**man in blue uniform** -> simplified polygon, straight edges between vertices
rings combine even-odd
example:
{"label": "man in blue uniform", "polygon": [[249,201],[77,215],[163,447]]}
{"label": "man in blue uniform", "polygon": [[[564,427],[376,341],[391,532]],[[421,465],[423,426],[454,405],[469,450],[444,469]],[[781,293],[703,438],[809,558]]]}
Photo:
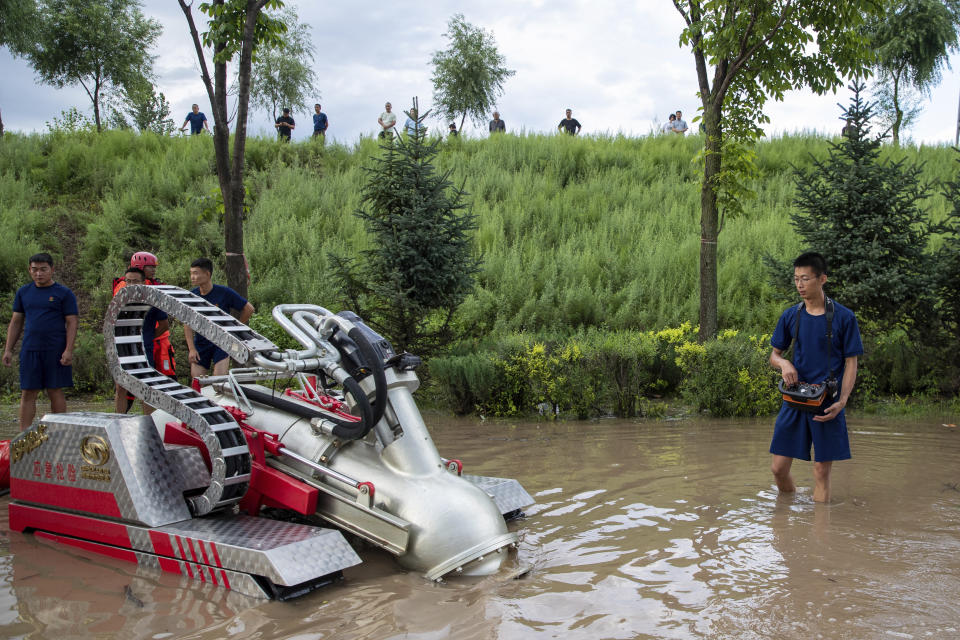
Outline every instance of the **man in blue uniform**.
{"label": "man in blue uniform", "polygon": [[76,298],[70,289],[54,281],[53,259],[48,253],[38,253],[29,258],[29,270],[33,282],[18,289],[13,303],[13,316],[8,327],[6,342],[2,357],[3,365],[12,366],[13,349],[22,335],[23,339],[20,354],[19,368],[21,392],[19,415],[19,425],[21,432],[30,426],[35,416],[37,395],[44,389],[49,397],[52,413],[62,413],[66,411],[64,388],[73,386],[72,375],[73,350],[78,326],[78,310]]}
{"label": "man in blue uniform", "polygon": [[313,116],[313,121],[314,125],[313,136],[316,137],[320,136],[325,138],[325,134],[329,124],[327,115],[321,111],[321,106],[318,102],[315,106],[315,112]]}
{"label": "man in blue uniform", "polygon": [[[238,313],[237,317],[240,322],[246,324],[255,309],[248,301],[231,288],[212,283],[213,264],[208,258],[200,258],[191,262],[190,279],[195,288],[190,291],[200,296],[227,313]],[[202,336],[197,334],[189,327],[184,325],[184,335],[188,350],[188,358],[191,365],[191,376],[195,378],[205,376],[212,366],[214,375],[225,375],[229,368],[229,355]]]}
{"label": "man in blue uniform", "polygon": [[[840,384],[837,394],[820,412],[809,412],[795,408],[784,402],[776,420],[770,451],[773,456],[771,467],[780,492],[794,492],[796,487],[790,471],[794,459],[810,460],[811,443],[814,450],[814,502],[830,502],[830,475],[833,461],[851,458],[844,410],[856,380],[858,357],[864,353],[857,321],[852,311],[826,297],[823,287],[827,280],[826,260],[819,253],[803,253],[794,262],[794,283],[803,302],[787,309],[781,316],[771,339],[772,352],[770,358],[771,365],[780,370],[785,384],[794,385],[800,382],[821,384],[834,375]],[[783,354],[795,340],[792,363]],[[828,324],[829,308],[833,314]]]}
{"label": "man in blue uniform", "polygon": [[193,104],[190,113],[188,113],[180,130],[184,132],[189,122],[191,129],[191,135],[198,135],[205,129],[209,132],[209,127],[206,116],[201,112],[199,111],[199,107],[197,104]]}

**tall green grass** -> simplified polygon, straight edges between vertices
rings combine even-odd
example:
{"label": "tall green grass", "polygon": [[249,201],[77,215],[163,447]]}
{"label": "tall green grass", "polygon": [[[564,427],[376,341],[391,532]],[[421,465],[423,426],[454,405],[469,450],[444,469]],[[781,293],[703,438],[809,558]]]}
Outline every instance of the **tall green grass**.
{"label": "tall green grass", "polygon": [[[483,261],[475,291],[464,304],[458,321],[474,338],[501,338],[513,332],[563,334],[594,328],[614,331],[659,329],[697,321],[700,194],[697,154],[703,145],[700,137],[587,137],[507,135],[481,140],[462,139],[444,145],[437,164],[468,191],[478,221],[474,249]],[[71,248],[63,243],[63,233],[75,233],[76,271],[66,279],[80,291],[91,326],[97,326],[110,297],[110,282],[135,250],[151,250],[160,257],[159,278],[186,287],[189,261],[203,254],[222,264],[222,232],[210,138],[171,138],[111,130],[102,134],[6,135],[0,143],[0,289],[7,293],[27,280],[25,258],[43,248],[60,256]],[[247,142],[249,211],[245,224],[245,249],[252,273],[250,299],[262,313],[281,301],[303,301],[336,308],[337,283],[330,278],[329,253],[358,254],[371,242],[355,213],[369,160],[379,152],[375,140],[365,139],[350,147],[309,142],[285,144],[262,138]],[[760,257],[767,252],[791,257],[803,249],[789,222],[793,196],[792,166],[804,167],[827,153],[828,141],[814,134],[774,138],[758,144],[756,199],[746,203],[744,216],[726,220],[719,241],[719,306],[721,326],[757,333],[768,332],[787,301],[769,282]],[[890,158],[904,157],[923,163],[926,177],[936,185],[956,175],[955,154],[946,146],[884,150]],[[938,190],[926,204],[932,221],[944,218],[948,208]],[[10,316],[5,303],[0,321]]]}

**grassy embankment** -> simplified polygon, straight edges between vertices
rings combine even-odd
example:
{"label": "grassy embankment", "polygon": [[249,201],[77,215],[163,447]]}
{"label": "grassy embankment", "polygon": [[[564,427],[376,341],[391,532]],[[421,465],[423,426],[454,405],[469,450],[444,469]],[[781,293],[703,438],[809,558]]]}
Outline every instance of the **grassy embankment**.
{"label": "grassy embankment", "polygon": [[[462,411],[523,412],[545,400],[583,416],[611,411],[630,416],[650,409],[643,398],[678,392],[695,373],[734,368],[746,358],[748,373],[737,398],[720,399],[723,413],[763,413],[771,404],[749,399],[766,392],[769,375],[747,337],[770,332],[786,301],[769,282],[760,259],[763,252],[793,256],[802,249],[789,223],[792,193],[791,169],[826,153],[827,141],[815,136],[786,137],[765,142],[758,147],[758,195],[742,218],[727,220],[720,238],[720,326],[741,332],[716,352],[697,352],[683,323],[696,324],[699,235],[699,186],[694,157],[701,145],[700,138],[569,138],[562,136],[502,136],[488,140],[462,140],[445,146],[438,163],[469,191],[478,220],[476,250],[484,261],[475,292],[463,306],[459,321],[469,338],[432,363],[434,399]],[[110,387],[102,363],[100,321],[110,297],[109,284],[133,251],[149,248],[160,257],[159,278],[186,287],[188,263],[197,256],[223,257],[211,139],[164,138],[113,131],[102,134],[7,135],[0,144],[0,320],[6,325],[13,291],[26,280],[25,259],[36,250],[48,250],[63,260],[58,277],[81,295],[82,330],[76,372],[78,391],[103,391]],[[279,302],[308,301],[336,308],[336,284],[328,275],[328,253],[356,253],[370,241],[356,216],[365,166],[378,147],[369,138],[352,147],[251,140],[248,146],[250,210],[245,228],[247,255],[253,276],[249,296],[259,310],[257,327],[267,327],[270,307]],[[924,161],[926,174],[934,183],[950,179],[955,169],[951,150],[942,147],[886,151]],[[896,387],[877,372],[872,393],[917,392],[917,388]],[[932,220],[943,218],[948,206],[938,192],[927,203]],[[15,390],[15,371],[0,371],[0,389]]]}

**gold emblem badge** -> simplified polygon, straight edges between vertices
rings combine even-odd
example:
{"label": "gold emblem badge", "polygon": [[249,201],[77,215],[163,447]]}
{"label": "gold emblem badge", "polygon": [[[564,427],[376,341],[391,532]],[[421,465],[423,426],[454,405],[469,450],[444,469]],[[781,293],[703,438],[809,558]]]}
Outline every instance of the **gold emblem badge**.
{"label": "gold emblem badge", "polygon": [[108,462],[110,458],[110,451],[108,443],[101,436],[88,436],[83,438],[80,445],[81,455],[86,462],[91,465],[97,467],[102,466]]}

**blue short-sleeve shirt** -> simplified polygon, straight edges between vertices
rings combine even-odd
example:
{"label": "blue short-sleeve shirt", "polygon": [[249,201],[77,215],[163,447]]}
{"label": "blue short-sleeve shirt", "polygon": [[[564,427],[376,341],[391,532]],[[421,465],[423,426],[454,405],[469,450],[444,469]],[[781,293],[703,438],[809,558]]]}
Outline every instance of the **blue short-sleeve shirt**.
{"label": "blue short-sleeve shirt", "polygon": [[184,119],[190,123],[192,135],[201,133],[204,127],[204,122],[208,120],[203,112],[193,113],[191,110]]}
{"label": "blue short-sleeve shirt", "polygon": [[803,306],[794,305],[783,312],[771,338],[771,347],[785,351],[792,343],[795,323],[799,320],[798,337],[792,359],[800,381],[812,383],[822,383],[828,378],[832,369],[838,380],[842,380],[844,365],[844,358],[863,354],[863,347],[857,321],[854,312],[834,301],[833,334],[833,343],[832,352],[826,336],[827,326],[826,313],[816,316],[810,315]]}
{"label": "blue short-sleeve shirt", "polygon": [[56,282],[49,286],[39,288],[34,282],[23,286],[16,292],[12,311],[25,314],[25,324],[21,351],[63,351],[66,346],[66,332],[65,317],[78,314],[77,299],[70,289]]}
{"label": "blue short-sleeve shirt", "polygon": [[[233,310],[240,311],[245,307],[248,301],[230,287],[214,284],[210,292],[205,295],[200,292],[199,288],[192,289],[191,292],[203,298],[227,313]],[[198,351],[212,344],[208,339],[197,333],[194,338],[194,345]]]}
{"label": "blue short-sleeve shirt", "polygon": [[[862,355],[863,347],[856,318],[849,309],[834,302],[833,333],[832,349],[826,337],[827,324],[825,313],[817,316],[810,315],[802,305],[789,307],[781,316],[771,339],[772,347],[785,351],[792,344],[795,325],[799,321],[792,360],[801,382],[822,383],[829,377],[831,369],[842,385],[845,358]],[[822,462],[850,459],[851,455],[844,411],[840,411],[834,419],[827,422],[813,421],[814,414],[801,411],[784,402],[777,417],[769,453],[810,461],[811,444],[815,450],[815,461]]]}

